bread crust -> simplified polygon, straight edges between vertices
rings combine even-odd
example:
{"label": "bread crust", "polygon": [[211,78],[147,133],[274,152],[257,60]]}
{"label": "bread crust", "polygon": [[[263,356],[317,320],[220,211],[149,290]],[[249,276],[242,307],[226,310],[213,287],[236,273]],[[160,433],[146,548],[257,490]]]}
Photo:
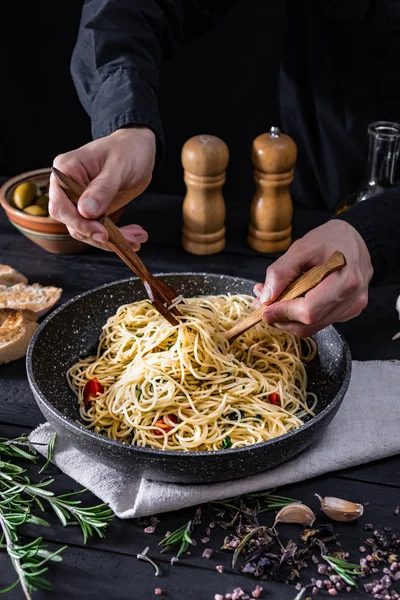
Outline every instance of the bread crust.
{"label": "bread crust", "polygon": [[8,265],[4,265],[0,264],[0,284],[10,286],[20,283],[28,284],[28,280],[25,276]]}
{"label": "bread crust", "polygon": [[38,318],[47,313],[56,303],[59,299],[62,293],[62,289],[51,286],[42,286],[37,283],[31,285],[27,285],[23,283],[20,283],[12,286],[0,285],[0,307],[8,308],[12,308],[24,310],[31,310],[36,314]]}
{"label": "bread crust", "polygon": [[37,317],[34,312],[27,310],[19,310],[11,308],[0,308],[0,364],[4,364],[16,360],[25,356],[27,348],[32,337],[39,325],[36,321]]}

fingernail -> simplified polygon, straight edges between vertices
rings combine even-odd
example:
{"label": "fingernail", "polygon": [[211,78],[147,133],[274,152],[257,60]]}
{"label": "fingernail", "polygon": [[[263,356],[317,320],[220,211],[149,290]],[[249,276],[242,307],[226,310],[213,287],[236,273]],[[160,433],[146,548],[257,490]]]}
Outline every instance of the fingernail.
{"label": "fingernail", "polygon": [[97,242],[101,243],[105,243],[106,242],[106,238],[104,234],[99,232],[92,234],[92,239]]}
{"label": "fingernail", "polygon": [[253,291],[254,295],[258,298],[259,298],[262,292],[263,286],[260,284],[258,284],[254,286]]}
{"label": "fingernail", "polygon": [[271,289],[267,286],[264,286],[263,290],[259,299],[261,303],[265,303],[269,301],[271,297],[272,293]]}
{"label": "fingernail", "polygon": [[140,243],[143,243],[147,241],[147,239],[148,239],[146,234],[138,234],[140,235],[136,236],[136,240]]}
{"label": "fingernail", "polygon": [[84,198],[80,203],[80,207],[88,214],[95,216],[98,216],[101,211],[101,206],[99,202],[95,199],[93,198]]}

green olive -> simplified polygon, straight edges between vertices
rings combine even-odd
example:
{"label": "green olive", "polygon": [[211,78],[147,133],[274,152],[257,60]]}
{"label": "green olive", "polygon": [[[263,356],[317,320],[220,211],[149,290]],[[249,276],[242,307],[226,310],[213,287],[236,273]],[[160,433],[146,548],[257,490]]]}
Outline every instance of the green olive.
{"label": "green olive", "polygon": [[40,206],[42,208],[48,212],[48,210],[49,198],[47,194],[43,194],[36,198],[34,205]]}
{"label": "green olive", "polygon": [[47,216],[47,210],[42,207],[35,204],[24,208],[23,212],[36,216]]}
{"label": "green olive", "polygon": [[35,198],[37,194],[37,190],[36,185],[32,182],[26,182],[17,186],[14,192],[13,199],[15,206],[20,209],[23,210],[34,202]]}

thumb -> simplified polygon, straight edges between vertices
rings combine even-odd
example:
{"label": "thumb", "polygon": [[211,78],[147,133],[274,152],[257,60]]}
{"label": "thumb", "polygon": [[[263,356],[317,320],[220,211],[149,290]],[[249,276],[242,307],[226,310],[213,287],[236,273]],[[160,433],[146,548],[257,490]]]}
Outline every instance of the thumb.
{"label": "thumb", "polygon": [[95,219],[106,213],[111,203],[119,191],[119,180],[111,174],[106,172],[102,172],[94,179],[93,179],[82,195],[78,203],[78,212],[84,217],[90,219]]}
{"label": "thumb", "polygon": [[263,289],[259,299],[260,303],[264,304],[275,301],[288,285],[298,277],[308,266],[313,259],[309,252],[305,251],[300,251],[293,245],[284,255],[277,260],[267,269],[265,281]]}

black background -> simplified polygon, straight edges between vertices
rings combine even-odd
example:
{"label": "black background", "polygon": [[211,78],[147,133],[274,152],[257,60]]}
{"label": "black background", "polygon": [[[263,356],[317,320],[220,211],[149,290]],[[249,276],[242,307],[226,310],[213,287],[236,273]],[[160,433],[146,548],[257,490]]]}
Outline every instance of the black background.
{"label": "black background", "polygon": [[[264,3],[250,0],[237,2],[215,29],[186,44],[164,66],[161,81],[160,104],[168,153],[151,186],[151,191],[184,194],[180,156],[182,146],[188,137],[202,133],[218,135],[227,142],[231,155],[225,194],[227,201],[250,201],[253,189],[252,168],[250,157],[252,139],[278,122],[277,83],[278,66],[284,40],[283,3]],[[13,1],[1,2],[0,17],[2,26],[0,75],[2,83],[0,121],[0,175],[11,176],[27,170],[49,166],[57,154],[76,148],[91,140],[90,121],[78,100],[70,74],[70,58],[76,39],[83,0],[42,0],[34,2]],[[257,61],[250,59],[255,40],[259,49]]]}

